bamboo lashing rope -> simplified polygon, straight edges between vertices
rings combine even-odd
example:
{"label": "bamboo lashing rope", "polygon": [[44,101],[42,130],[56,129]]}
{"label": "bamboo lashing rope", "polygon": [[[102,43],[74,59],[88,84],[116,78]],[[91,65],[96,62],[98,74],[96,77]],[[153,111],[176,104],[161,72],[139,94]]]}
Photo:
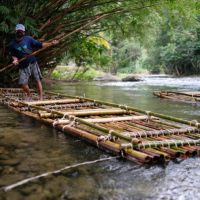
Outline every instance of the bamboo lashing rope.
{"label": "bamboo lashing rope", "polygon": [[[198,140],[192,140],[188,139],[186,143],[186,141],[178,140],[173,140],[163,141],[159,141],[149,142],[148,144],[145,142],[139,143],[138,145],[134,145],[134,148],[136,148],[136,147],[140,149],[143,146],[144,149],[146,146],[152,147],[150,148],[155,147],[155,142],[156,144],[156,146],[171,146],[169,147],[174,146],[178,147],[176,146],[181,145],[182,145],[182,146],[190,144],[197,145],[195,144],[200,144],[200,139]],[[167,141],[167,145],[166,143]]]}
{"label": "bamboo lashing rope", "polygon": [[125,132],[122,134],[129,135],[131,137],[140,137],[140,138],[145,136],[146,137],[150,136],[167,135],[176,134],[178,135],[180,133],[186,133],[191,131],[195,132],[194,133],[198,131],[199,129],[195,127],[187,127],[189,128],[175,129],[159,130],[152,131],[148,131],[134,132]]}

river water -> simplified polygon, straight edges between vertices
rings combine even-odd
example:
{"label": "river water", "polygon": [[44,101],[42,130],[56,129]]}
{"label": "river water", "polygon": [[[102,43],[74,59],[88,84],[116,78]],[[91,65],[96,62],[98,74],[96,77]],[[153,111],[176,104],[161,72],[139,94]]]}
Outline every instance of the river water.
{"label": "river water", "polygon": [[[200,157],[195,157],[184,160],[172,160],[168,163],[160,163],[141,166],[125,159],[114,159],[65,170],[57,174],[46,176],[29,182],[6,192],[0,189],[0,199],[7,200],[36,200],[51,199],[53,200],[62,199],[121,200],[138,199],[153,200],[157,199],[170,200],[200,200]],[[0,138],[3,134],[5,139],[0,139],[0,187],[7,186],[27,178],[33,177],[40,174],[60,169],[64,167],[88,161],[92,161],[113,156],[107,152],[70,135],[54,129],[53,128],[31,118],[15,112],[0,103]],[[153,96],[153,91],[167,90],[180,91],[200,91],[200,78],[196,77],[178,78],[173,78],[165,76],[146,76],[142,82],[104,82],[72,83],[45,85],[44,90],[73,95],[84,96],[90,98],[119,104],[123,104],[141,109],[178,117],[183,119],[200,121],[200,103],[194,103],[182,102],[164,99]]]}

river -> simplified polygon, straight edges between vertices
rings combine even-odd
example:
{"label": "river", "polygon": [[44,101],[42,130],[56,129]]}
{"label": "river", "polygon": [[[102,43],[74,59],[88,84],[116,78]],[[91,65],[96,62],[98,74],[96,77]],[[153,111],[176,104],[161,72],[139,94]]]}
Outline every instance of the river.
{"label": "river", "polygon": [[[50,199],[55,200],[60,199],[115,200],[127,200],[131,199],[146,200],[169,200],[200,200],[200,157],[193,157],[185,160],[178,159],[172,160],[168,163],[149,164],[141,166],[125,159],[115,159],[82,166],[62,171],[60,173],[39,178],[17,187],[7,192],[0,189],[0,199],[5,200],[37,200]],[[0,136],[5,135],[4,139],[0,140],[0,187],[12,184],[27,178],[33,177],[40,174],[60,169],[64,167],[84,162],[97,160],[101,158],[112,157],[113,155],[73,136],[54,129],[39,122],[34,119],[15,112],[0,103]],[[196,77],[174,78],[166,76],[146,76],[142,82],[107,82],[69,83],[49,85],[44,85],[44,91],[50,91],[79,96],[83,96],[97,100],[122,104],[146,110],[173,116],[184,119],[200,121],[200,103],[192,103],[163,99],[153,96],[153,91],[167,90],[180,91],[200,91],[200,78]]]}

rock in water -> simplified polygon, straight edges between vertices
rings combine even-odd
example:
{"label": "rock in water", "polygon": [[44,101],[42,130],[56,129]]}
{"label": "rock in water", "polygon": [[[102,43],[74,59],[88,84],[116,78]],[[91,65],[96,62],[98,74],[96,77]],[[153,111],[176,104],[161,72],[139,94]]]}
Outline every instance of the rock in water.
{"label": "rock in water", "polygon": [[142,78],[138,76],[129,76],[121,79],[123,80],[121,81],[125,82],[132,81],[132,82],[137,81],[143,81],[143,78]]}

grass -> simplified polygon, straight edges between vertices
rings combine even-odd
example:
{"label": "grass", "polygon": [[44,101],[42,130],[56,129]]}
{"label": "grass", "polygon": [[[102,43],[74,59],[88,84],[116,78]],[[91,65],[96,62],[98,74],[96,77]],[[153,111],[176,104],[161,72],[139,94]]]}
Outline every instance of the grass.
{"label": "grass", "polygon": [[[74,75],[76,70],[75,66],[72,65],[68,66],[64,66],[58,65],[54,71],[53,72],[51,76],[52,79],[66,80],[68,79],[70,80]],[[98,71],[92,68],[88,70],[82,75],[83,70],[80,68],[78,72],[74,78],[76,81],[76,77],[80,77],[79,80],[89,81],[93,79],[94,77],[104,75],[102,74],[106,74],[104,72]]]}
{"label": "grass", "polygon": [[[73,65],[66,66],[58,65],[54,71],[53,72],[51,76],[52,79],[61,80],[71,80],[71,79],[74,75],[75,72],[77,68]],[[83,71],[81,67],[78,72],[74,78],[74,80],[90,81],[95,77],[104,75],[105,73],[101,71],[96,70],[92,68],[88,69],[83,75],[81,75]],[[121,78],[127,77],[132,75],[136,75],[140,76],[148,73],[147,71],[143,70],[139,70],[139,71],[132,73],[117,73],[114,77]]]}

